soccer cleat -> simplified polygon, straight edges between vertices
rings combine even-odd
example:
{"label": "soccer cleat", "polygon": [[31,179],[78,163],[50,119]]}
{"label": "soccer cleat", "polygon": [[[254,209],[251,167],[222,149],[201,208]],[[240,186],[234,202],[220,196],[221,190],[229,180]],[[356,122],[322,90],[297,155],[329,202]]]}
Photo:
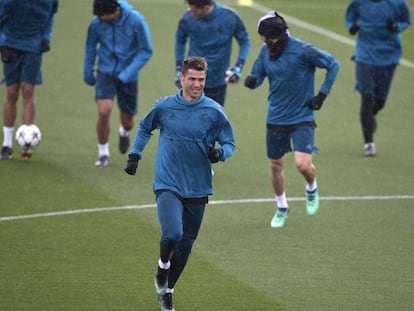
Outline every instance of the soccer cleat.
{"label": "soccer cleat", "polygon": [[7,160],[12,158],[13,151],[12,148],[11,148],[7,146],[3,146],[3,148],[1,150],[0,156],[0,160]]}
{"label": "soccer cleat", "polygon": [[174,311],[172,299],[172,293],[165,293],[164,295],[159,298],[161,305],[161,311]]}
{"label": "soccer cleat", "polygon": [[129,136],[121,136],[120,134],[119,139],[119,150],[121,154],[125,154],[128,150],[130,143]]}
{"label": "soccer cleat", "polygon": [[105,155],[104,156],[100,156],[98,160],[95,162],[95,166],[98,167],[107,167],[109,164],[109,156]]}
{"label": "soccer cleat", "polygon": [[158,268],[158,271],[154,279],[154,288],[156,293],[158,297],[160,297],[164,295],[166,291],[168,282],[168,274],[169,270],[168,269],[164,269]]}
{"label": "soccer cleat", "polygon": [[376,152],[375,143],[367,143],[366,145],[365,143],[364,149],[364,153],[366,157],[372,157],[376,155]]}
{"label": "soccer cleat", "polygon": [[278,208],[276,211],[276,212],[272,219],[271,223],[271,227],[274,228],[281,228],[284,226],[285,220],[286,220],[288,216],[289,210],[287,207],[286,210],[282,210]]}
{"label": "soccer cleat", "polygon": [[28,159],[31,158],[32,154],[32,148],[31,150],[30,146],[31,145],[22,147],[20,153],[21,157]]}
{"label": "soccer cleat", "polygon": [[315,215],[317,213],[319,206],[319,198],[318,189],[313,190],[312,192],[306,191],[305,196],[306,194],[306,211],[309,216]]}

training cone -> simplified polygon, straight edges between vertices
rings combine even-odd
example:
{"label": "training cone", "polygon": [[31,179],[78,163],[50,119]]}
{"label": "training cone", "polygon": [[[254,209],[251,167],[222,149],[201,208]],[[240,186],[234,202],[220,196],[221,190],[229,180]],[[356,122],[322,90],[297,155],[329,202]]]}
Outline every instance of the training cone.
{"label": "training cone", "polygon": [[238,0],[238,4],[241,6],[251,6],[253,3],[253,1],[251,0]]}

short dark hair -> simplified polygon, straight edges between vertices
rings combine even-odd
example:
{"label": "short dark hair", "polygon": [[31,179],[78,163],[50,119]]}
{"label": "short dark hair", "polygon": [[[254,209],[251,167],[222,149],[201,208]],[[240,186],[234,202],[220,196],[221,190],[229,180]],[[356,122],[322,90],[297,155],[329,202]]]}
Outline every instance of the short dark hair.
{"label": "short dark hair", "polygon": [[93,14],[97,16],[101,16],[115,13],[119,5],[117,0],[94,0],[93,5]]}
{"label": "short dark hair", "polygon": [[187,75],[186,74],[188,71],[190,69],[198,71],[203,71],[207,72],[207,68],[208,68],[207,62],[203,57],[199,57],[195,56],[196,57],[190,57],[183,61],[182,65],[182,69],[181,71],[183,75]]}
{"label": "short dark hair", "polygon": [[186,0],[186,1],[189,5],[193,5],[198,8],[202,8],[208,5],[212,5],[213,4],[213,0]]}

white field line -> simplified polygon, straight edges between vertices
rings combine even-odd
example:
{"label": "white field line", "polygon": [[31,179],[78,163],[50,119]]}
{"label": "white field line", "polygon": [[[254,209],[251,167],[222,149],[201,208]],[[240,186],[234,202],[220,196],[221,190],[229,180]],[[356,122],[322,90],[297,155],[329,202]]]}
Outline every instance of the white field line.
{"label": "white field line", "polygon": [[[123,210],[140,209],[155,208],[156,204],[145,204],[143,205],[131,205],[115,207],[110,207],[87,209],[69,210],[65,211],[40,213],[32,214],[9,216],[0,217],[0,222],[10,221],[34,218],[41,218],[57,216],[81,214]],[[414,200],[414,195],[391,195],[389,196],[340,196],[320,197],[320,200],[327,201],[343,201],[374,200]],[[251,204],[258,203],[275,202],[275,198],[258,198],[256,199],[223,200],[210,201],[208,205],[244,204]],[[302,198],[290,198],[287,200],[291,202],[296,201],[303,201],[306,199]]]}
{"label": "white field line", "polygon": [[[74,210],[33,214],[0,217],[0,222],[24,219],[56,216],[98,212],[133,209],[155,208],[155,204],[146,204],[144,205],[136,205],[117,207]],[[280,12],[289,22],[297,26],[314,32],[320,34],[337,41],[348,45],[355,46],[355,41],[346,37],[298,19]],[[414,199],[414,195],[401,195],[397,196],[361,196],[339,197],[320,197],[320,200],[334,201],[345,200],[410,200]],[[225,200],[210,201],[209,205],[230,204],[257,203],[274,202],[273,198],[261,198],[257,199]],[[253,2],[250,7],[260,12],[265,13],[273,10],[271,9],[259,4]],[[133,2],[138,2],[165,3],[174,4],[178,2],[172,0],[153,0],[149,1],[130,1]],[[412,68],[414,68],[414,63],[404,59],[402,59],[400,63],[405,66]],[[303,201],[305,198],[292,198],[287,201]]]}
{"label": "white field line", "polygon": [[[304,29],[309,30],[327,37],[337,41],[351,46],[355,46],[355,42],[354,40],[325,29],[303,21],[294,17],[288,15],[281,12],[279,12],[288,22],[296,26]],[[259,12],[266,13],[273,10],[264,6],[253,2],[251,7]],[[409,61],[405,59],[401,59],[400,62],[401,65],[414,69],[414,62]]]}
{"label": "white field line", "polygon": [[[296,26],[319,34],[334,40],[351,46],[355,46],[355,40],[349,38],[309,23],[305,22],[301,20],[278,11],[287,21],[289,23]],[[135,0],[129,2],[133,2],[142,3],[142,2],[149,3],[182,4],[184,10],[187,6],[184,3],[184,1],[168,0],[154,0],[148,1],[136,0]],[[262,13],[266,13],[275,10],[254,2],[249,6],[247,6],[257,11]],[[405,59],[401,59],[399,64],[409,68],[414,69],[414,62]],[[238,1],[221,1],[228,5],[237,5]],[[137,6],[138,11],[140,6]]]}

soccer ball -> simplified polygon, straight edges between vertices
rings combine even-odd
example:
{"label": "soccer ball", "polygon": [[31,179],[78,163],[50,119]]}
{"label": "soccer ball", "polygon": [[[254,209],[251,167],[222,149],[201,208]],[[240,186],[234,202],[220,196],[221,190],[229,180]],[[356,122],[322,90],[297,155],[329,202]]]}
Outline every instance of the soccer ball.
{"label": "soccer ball", "polygon": [[28,125],[23,124],[17,129],[15,138],[16,138],[17,143],[19,144],[22,149],[24,149],[28,150],[38,146],[41,140],[41,132],[39,128],[35,125],[34,124]]}

